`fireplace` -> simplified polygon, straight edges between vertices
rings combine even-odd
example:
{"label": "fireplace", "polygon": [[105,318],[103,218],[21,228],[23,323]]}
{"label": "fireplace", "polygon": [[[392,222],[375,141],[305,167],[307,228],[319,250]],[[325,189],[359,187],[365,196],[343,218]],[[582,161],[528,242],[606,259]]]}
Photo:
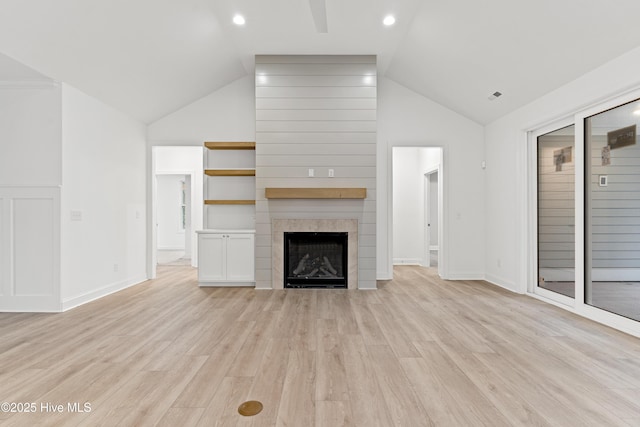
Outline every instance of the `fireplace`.
{"label": "fireplace", "polygon": [[284,232],[284,288],[347,288],[348,256],[348,233],[344,232]]}
{"label": "fireplace", "polygon": [[347,289],[357,289],[359,281],[359,253],[358,219],[297,219],[273,218],[271,226],[271,250],[270,254],[271,264],[271,285],[273,289],[284,289],[285,280],[284,233],[296,232],[319,233],[347,233]]}

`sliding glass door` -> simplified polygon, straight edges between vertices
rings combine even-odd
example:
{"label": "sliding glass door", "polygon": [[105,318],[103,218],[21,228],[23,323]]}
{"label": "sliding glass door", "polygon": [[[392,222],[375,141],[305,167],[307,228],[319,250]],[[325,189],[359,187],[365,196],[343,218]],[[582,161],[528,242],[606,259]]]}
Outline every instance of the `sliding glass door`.
{"label": "sliding glass door", "polygon": [[537,150],[537,221],[538,227],[537,238],[537,285],[536,292],[557,300],[564,298],[557,295],[571,298],[575,298],[575,240],[576,236],[575,219],[575,126],[572,125],[537,136],[536,144]]}
{"label": "sliding glass door", "polygon": [[584,123],[585,145],[585,276],[584,303],[635,320],[640,320],[640,146],[637,142],[636,126],[640,121],[640,101],[634,101],[585,118]]}

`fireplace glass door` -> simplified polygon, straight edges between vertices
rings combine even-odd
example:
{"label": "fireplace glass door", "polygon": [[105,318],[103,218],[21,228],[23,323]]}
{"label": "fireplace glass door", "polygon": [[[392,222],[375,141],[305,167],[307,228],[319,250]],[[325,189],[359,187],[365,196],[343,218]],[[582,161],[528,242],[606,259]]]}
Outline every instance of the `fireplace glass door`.
{"label": "fireplace glass door", "polygon": [[347,288],[347,251],[348,233],[324,232],[284,232],[284,288]]}

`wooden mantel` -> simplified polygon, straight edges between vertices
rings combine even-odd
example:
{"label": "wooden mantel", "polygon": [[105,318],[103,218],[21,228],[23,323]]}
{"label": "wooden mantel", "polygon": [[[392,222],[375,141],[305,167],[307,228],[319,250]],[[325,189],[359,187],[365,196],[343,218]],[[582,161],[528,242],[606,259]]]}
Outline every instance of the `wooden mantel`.
{"label": "wooden mantel", "polygon": [[366,188],[265,188],[265,197],[268,199],[366,199]]}

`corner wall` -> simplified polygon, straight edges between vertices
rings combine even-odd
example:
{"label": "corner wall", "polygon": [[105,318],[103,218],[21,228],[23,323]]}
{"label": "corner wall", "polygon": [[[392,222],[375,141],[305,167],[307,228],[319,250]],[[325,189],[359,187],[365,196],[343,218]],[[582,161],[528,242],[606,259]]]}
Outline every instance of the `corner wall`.
{"label": "corner wall", "polygon": [[146,126],[70,86],[63,83],[62,103],[63,117],[62,195],[61,212],[62,236],[62,284],[61,288],[63,309],[67,309],[116,291],[145,280],[146,238],[145,225],[146,206],[145,141]]}

